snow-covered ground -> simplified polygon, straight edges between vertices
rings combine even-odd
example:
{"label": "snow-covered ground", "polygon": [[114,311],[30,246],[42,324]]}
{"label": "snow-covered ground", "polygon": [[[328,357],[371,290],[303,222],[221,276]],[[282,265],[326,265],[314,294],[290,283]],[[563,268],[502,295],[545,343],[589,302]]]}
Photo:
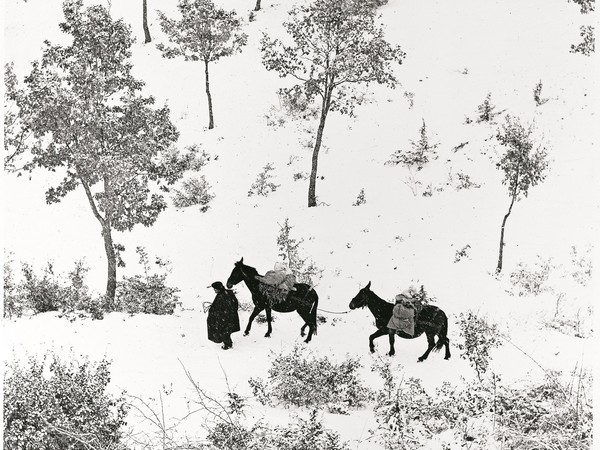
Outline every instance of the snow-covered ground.
{"label": "snow-covered ground", "polygon": [[[71,358],[112,359],[112,389],[145,398],[156,397],[165,385],[174,391],[165,399],[172,416],[183,416],[188,385],[182,364],[208,392],[226,392],[225,372],[234,391],[251,396],[248,377],[266,377],[273,351],[289,350],[300,341],[300,318],[294,314],[277,314],[271,339],[262,338],[267,325],[255,323],[250,337],[233,334],[234,349],[226,352],[206,339],[206,319],[201,303],[212,300],[214,292],[206,287],[215,280],[225,281],[239,258],[263,272],[271,268],[278,255],[276,239],[281,224],[288,217],[294,237],[305,239],[300,251],[325,271],[316,288],[322,309],[347,313],[350,299],[370,280],[374,291],[387,300],[412,283],[423,284],[449,317],[453,357],[447,362],[437,353],[420,365],[416,361],[427,345],[424,337],[410,341],[398,340],[393,365],[422,380],[427,389],[474,374],[459,354],[458,314],[471,310],[490,319],[523,351],[507,343],[493,353],[493,369],[509,382],[544,377],[540,366],[568,374],[577,366],[592,367],[593,355],[591,308],[595,286],[581,287],[562,274],[574,270],[569,256],[572,245],[583,252],[598,239],[598,158],[595,138],[598,74],[596,58],[569,53],[570,44],[579,42],[579,26],[590,20],[565,0],[408,1],[392,0],[380,9],[388,41],[400,44],[408,56],[395,73],[401,84],[394,90],[370,85],[371,102],[357,108],[355,118],[330,113],[319,163],[318,199],[323,206],[306,208],[307,180],[293,181],[295,172],[309,173],[315,122],[289,120],[281,127],[268,126],[266,115],[279,107],[276,89],[289,83],[262,67],[258,42],[263,32],[280,37],[290,4],[265,0],[254,21],[244,25],[250,39],[244,51],[210,66],[216,128],[208,131],[202,65],[162,58],[154,44],[166,40],[159,27],[155,7],[173,15],[175,2],[148,1],[153,44],[143,45],[140,2],[112,1],[112,14],[129,22],[138,40],[133,49],[134,74],[146,82],[145,91],[168,105],[181,136],[177,146],[198,144],[214,158],[202,169],[216,196],[206,214],[194,208],[165,211],[151,228],[138,227],[114,238],[127,248],[128,267],[120,273],[137,273],[135,246],[173,262],[169,283],[179,288],[184,308],[171,316],[135,316],[113,313],[101,321],[81,320],[70,322],[50,314],[3,321],[3,350],[7,359],[54,350]],[[31,177],[3,176],[3,246],[17,260],[40,266],[52,259],[58,272],[69,270],[76,259],[84,258],[91,269],[87,280],[92,290],[103,292],[106,262],[100,230],[82,191],[75,191],[58,204],[47,206],[43,198],[49,175],[39,171]],[[497,125],[465,123],[465,116],[473,117],[489,91],[498,110],[535,122],[536,138],[548,148],[551,164],[547,179],[516,205],[507,223],[503,277],[494,277],[501,220],[510,202],[495,164],[502,149],[493,138]],[[14,62],[18,77],[27,74],[30,62],[39,57],[43,39],[60,42],[61,4],[56,0],[6,0],[4,60]],[[309,345],[318,354],[342,359],[347,354],[362,358],[365,383],[377,387],[381,382],[370,369],[373,360],[387,351],[386,337],[376,341],[378,353],[369,355],[367,338],[375,329],[367,309],[338,315],[322,313],[327,319]],[[555,265],[550,283],[556,292],[566,292],[562,313],[580,320],[585,338],[574,337],[543,325],[553,315],[557,293],[512,297],[509,276],[521,261],[533,266],[538,255]],[[392,153],[416,140],[423,119],[438,148],[439,158],[418,174],[421,193],[428,184],[445,189],[430,196],[414,195],[405,183],[408,172],[400,166],[384,165]],[[368,407],[346,416],[327,415],[326,423],[360,448],[376,448],[372,442],[360,444],[375,421]],[[247,190],[267,163],[272,163],[279,189],[266,198],[248,197]],[[462,171],[482,187],[459,190],[445,184]],[[246,18],[254,3],[249,0],[216,1]],[[548,103],[536,108],[532,91],[539,80]],[[291,410],[262,411],[273,422],[286,420]],[[469,258],[454,263],[456,251],[470,245]],[[248,291],[240,284],[236,291],[241,302],[251,302]],[[368,202],[360,207],[351,206],[363,188]],[[242,327],[250,313],[241,311]],[[405,93],[413,93],[412,108]]]}

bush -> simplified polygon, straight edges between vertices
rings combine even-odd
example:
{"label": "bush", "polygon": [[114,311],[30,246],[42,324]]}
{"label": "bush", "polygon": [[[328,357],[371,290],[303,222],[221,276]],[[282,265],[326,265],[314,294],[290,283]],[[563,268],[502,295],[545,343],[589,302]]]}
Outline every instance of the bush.
{"label": "bush", "polygon": [[93,448],[115,448],[121,439],[121,429],[125,424],[126,409],[123,397],[113,398],[105,392],[110,379],[109,363],[104,359],[95,365],[86,362],[79,364],[62,362],[57,356],[52,355],[49,364],[45,356],[41,361],[32,356],[24,367],[14,362],[5,373],[4,388],[4,448],[10,449],[35,450],[41,449],[54,450],[87,450]]}
{"label": "bush", "polygon": [[288,265],[290,269],[296,277],[297,282],[306,283],[312,286],[316,283],[316,279],[320,279],[323,271],[317,267],[313,261],[300,256],[300,247],[304,239],[297,240],[290,235],[293,228],[289,223],[289,219],[286,218],[283,225],[280,226],[280,232],[277,238],[277,244],[279,251],[279,255]]}
{"label": "bush", "polygon": [[573,270],[571,274],[572,278],[578,283],[583,286],[586,286],[591,281],[593,266],[591,255],[591,247],[586,248],[584,252],[580,252],[575,246],[572,246],[571,251],[571,262],[573,266]]}
{"label": "bush", "polygon": [[370,390],[362,385],[357,372],[361,365],[358,359],[348,357],[338,364],[334,363],[327,357],[318,358],[299,346],[295,346],[289,354],[280,353],[275,355],[269,372],[269,380],[267,384],[260,379],[250,379],[249,383],[258,400],[269,404],[268,398],[274,398],[285,404],[312,408],[326,406],[331,412],[346,413],[348,407],[358,407],[370,397]]}
{"label": "bush", "polygon": [[572,1],[580,6],[580,10],[581,14],[586,14],[594,11],[595,9],[595,0],[570,0],[568,1]]}
{"label": "bush", "polygon": [[352,205],[353,206],[359,206],[363,204],[366,204],[366,199],[365,195],[364,188],[361,188],[356,200]]}
{"label": "bush", "polygon": [[586,56],[591,56],[591,54],[595,52],[595,45],[594,26],[580,26],[580,35],[583,41],[576,45],[572,44],[570,53],[580,53]]}
{"label": "bush", "polygon": [[139,261],[144,270],[144,276],[136,275],[132,277],[123,277],[122,281],[118,283],[115,301],[115,310],[125,312],[132,314],[141,313],[163,315],[172,314],[177,306],[182,306],[178,296],[179,288],[168,287],[165,283],[170,262],[156,258],[155,263],[164,272],[160,274],[151,274],[149,258],[147,253],[143,247],[137,247],[136,250],[139,256]]}
{"label": "bush", "polygon": [[499,113],[494,111],[496,107],[492,104],[491,97],[491,92],[488,92],[486,98],[482,104],[478,106],[477,116],[477,123],[486,122],[492,122],[495,117],[501,113]]}
{"label": "bush", "polygon": [[462,352],[460,356],[469,361],[471,366],[475,369],[477,375],[480,380],[489,367],[490,355],[491,350],[501,345],[499,332],[496,324],[489,325],[486,320],[471,312],[467,314],[460,313],[459,326],[460,332],[465,342],[457,345]]}
{"label": "bush", "polygon": [[26,263],[22,264],[23,281],[15,282],[13,271],[8,260],[4,263],[4,317],[19,317],[27,311],[31,311],[35,314],[53,311],[59,311],[64,315],[72,317],[74,312],[85,313],[91,313],[93,318],[102,319],[103,300],[91,296],[85,281],[85,277],[89,269],[82,260],[76,261],[72,270],[65,275],[55,275],[53,264],[49,262],[44,268],[41,277],[37,275],[32,267]]}
{"label": "bush", "polygon": [[546,103],[549,100],[546,98],[542,98],[541,95],[542,88],[543,86],[541,80],[536,84],[536,85],[533,92],[534,100],[536,104],[536,106],[540,106]]}
{"label": "bush", "polygon": [[[388,360],[375,363],[373,370],[378,372],[384,378],[384,387],[376,396],[375,412],[378,423],[378,438],[388,450],[414,450],[423,448],[429,439],[436,435],[444,441],[442,448],[505,448],[533,450],[542,448],[563,449],[590,449],[592,439],[592,405],[585,395],[590,386],[582,372],[575,375],[569,386],[563,386],[557,380],[556,374],[550,373],[545,381],[518,388],[503,385],[499,377],[493,376],[488,380],[474,381],[459,389],[445,382],[432,396],[423,389],[420,380],[413,378],[399,380],[391,371]],[[444,433],[453,430],[452,435]]]}
{"label": "bush", "polygon": [[258,176],[255,182],[251,186],[250,190],[248,192],[248,197],[255,195],[264,196],[268,196],[270,193],[275,192],[280,185],[277,185],[269,180],[274,176],[269,173],[275,169],[271,163],[267,163],[263,169],[263,170]]}
{"label": "bush", "polygon": [[466,246],[465,246],[461,249],[456,251],[455,256],[455,258],[454,262],[456,263],[460,261],[464,258],[468,258],[468,252],[471,247],[468,243]]}
{"label": "bush", "polygon": [[418,142],[411,141],[412,150],[405,151],[401,150],[396,151],[392,156],[392,157],[386,164],[396,165],[401,164],[409,168],[415,168],[419,171],[432,159],[437,159],[437,154],[436,149],[439,144],[432,144],[428,135],[425,121],[423,120],[422,125],[419,131],[420,136]]}
{"label": "bush", "polygon": [[455,188],[458,192],[458,190],[474,188],[480,188],[481,186],[480,184],[473,182],[468,174],[465,174],[461,172],[457,173],[458,182]]}
{"label": "bush", "polygon": [[203,175],[198,177],[192,177],[182,181],[182,185],[180,190],[174,190],[173,203],[176,208],[182,208],[199,205],[202,212],[206,212],[209,208],[209,203],[214,199],[215,195],[210,192],[210,186]]}
{"label": "bush", "polygon": [[536,296],[550,289],[546,285],[552,268],[551,259],[545,260],[538,257],[538,260],[532,269],[524,263],[520,262],[515,270],[510,275],[510,280],[513,286],[517,287],[519,296],[528,295],[532,295]]}

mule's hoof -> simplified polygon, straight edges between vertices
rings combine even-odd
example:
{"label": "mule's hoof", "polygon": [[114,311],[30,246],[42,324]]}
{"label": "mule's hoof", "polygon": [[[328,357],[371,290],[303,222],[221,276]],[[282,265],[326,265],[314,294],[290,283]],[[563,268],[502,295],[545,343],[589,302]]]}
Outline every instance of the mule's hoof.
{"label": "mule's hoof", "polygon": [[370,347],[370,352],[373,353],[375,353],[375,349],[373,346],[371,349]]}
{"label": "mule's hoof", "polygon": [[301,337],[304,337],[306,334],[303,332],[300,333]]}
{"label": "mule's hoof", "polygon": [[448,360],[450,359],[450,356],[448,356],[443,359]]}
{"label": "mule's hoof", "polygon": [[266,333],[264,336],[265,338],[269,338],[270,337],[270,333]]}
{"label": "mule's hoof", "polygon": [[418,358],[417,362],[419,363],[424,361],[426,359],[419,357],[421,358]]}
{"label": "mule's hoof", "polygon": [[306,340],[303,341],[308,344],[310,341],[310,339],[306,339]]}
{"label": "mule's hoof", "polygon": [[232,345],[224,345],[221,347],[223,350],[227,350],[232,348]]}
{"label": "mule's hoof", "polygon": [[249,334],[249,331],[245,331],[243,335],[246,336],[250,335]]}
{"label": "mule's hoof", "polygon": [[388,356],[393,357],[395,354],[395,352],[390,352],[389,351]]}

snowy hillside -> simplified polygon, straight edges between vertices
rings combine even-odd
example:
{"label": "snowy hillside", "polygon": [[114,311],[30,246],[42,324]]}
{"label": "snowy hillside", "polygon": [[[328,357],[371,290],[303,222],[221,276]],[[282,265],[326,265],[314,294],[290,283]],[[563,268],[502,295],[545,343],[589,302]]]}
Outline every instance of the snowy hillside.
{"label": "snowy hillside", "polygon": [[[232,351],[208,341],[203,303],[213,301],[212,281],[225,281],[239,259],[265,273],[278,258],[277,237],[286,218],[303,254],[324,271],[316,284],[322,316],[326,318],[308,346],[317,355],[341,360],[348,355],[360,358],[362,382],[374,389],[381,389],[381,378],[370,369],[377,358],[389,359],[395,370],[420,379],[429,393],[447,382],[458,385],[476,375],[460,354],[459,315],[472,311],[494,323],[509,341],[492,352],[492,368],[508,385],[543,379],[546,371],[560,371],[566,381],[574,370],[593,369],[593,304],[597,294],[593,281],[584,286],[573,280],[572,247],[582,254],[597,244],[598,233],[597,76],[597,58],[568,52],[579,39],[579,27],[590,19],[580,14],[578,6],[564,0],[496,1],[391,0],[379,8],[388,41],[401,46],[407,58],[393,70],[400,83],[395,89],[374,85],[362,88],[370,100],[356,109],[356,118],[329,113],[320,156],[317,186],[318,208],[307,208],[308,179],[294,180],[298,172],[308,176],[318,119],[294,120],[284,114],[276,90],[292,83],[263,68],[259,43],[262,33],[284,38],[283,24],[293,3],[265,0],[254,21],[247,21],[254,2],[247,0],[214,0],[220,6],[238,11],[249,39],[243,51],[211,65],[211,83],[216,128],[209,130],[202,64],[163,58],[155,45],[168,40],[161,31],[156,8],[175,17],[177,2],[148,0],[152,44],[143,44],[140,1],[110,1],[112,15],[129,23],[137,40],[133,47],[133,74],[145,82],[144,94],[156,96],[158,107],[167,104],[180,135],[177,148],[197,144],[212,157],[202,171],[216,196],[205,213],[196,207],[166,209],[150,229],[138,225],[129,233],[115,233],[114,239],[125,246],[126,267],[118,275],[140,273],[134,247],[143,245],[150,255],[172,261],[168,283],[179,288],[182,305],[172,316],[109,314],[102,320],[80,319],[71,322],[52,313],[3,320],[3,353],[6,361],[53,352],[75,359],[112,359],[110,390],[154,400],[165,387],[173,392],[163,397],[168,418],[185,416],[190,388],[182,364],[208,393],[223,394],[229,388],[249,398],[251,415],[272,424],[285,424],[295,414],[307,416],[305,408],[264,407],[254,400],[247,379],[267,376],[274,353],[286,352],[302,342],[299,315],[274,313],[273,336],[264,339],[266,324],[255,322],[249,337],[234,333]],[[22,261],[39,268],[52,261],[57,272],[69,271],[76,260],[84,258],[90,269],[86,281],[92,290],[102,294],[106,283],[106,258],[99,226],[81,189],[75,190],[58,204],[46,205],[44,193],[55,175],[40,170],[20,177],[5,173],[2,180],[3,242],[5,257],[11,252],[16,274]],[[377,330],[367,308],[349,312],[349,301],[371,280],[373,291],[388,301],[411,284],[423,285],[448,316],[452,358],[446,362],[438,352],[421,364],[416,360],[427,347],[425,336],[412,340],[396,339],[396,356],[389,358],[387,336],[376,340],[377,353],[368,353],[368,336]],[[535,126],[535,140],[548,149],[550,168],[546,179],[515,205],[507,226],[503,275],[495,276],[501,221],[511,201],[496,164],[504,151],[494,136],[507,113]],[[42,41],[66,42],[57,25],[63,20],[60,0],[6,0],[4,60],[13,63],[20,82],[30,70],[30,63],[41,56]],[[385,448],[367,432],[378,425],[368,404],[345,415],[322,413],[325,424],[358,449]],[[420,183],[411,188],[407,168],[386,163],[397,150],[409,148],[424,121],[439,157],[414,175]],[[540,260],[550,262],[546,292],[520,295],[510,276],[522,263],[532,268]],[[277,190],[265,197],[248,196],[248,190],[267,163],[271,163]],[[499,115],[494,123],[476,123],[477,109],[489,93]],[[176,433],[202,437],[200,415],[182,423]],[[241,283],[234,288],[241,303],[251,304],[251,295]],[[541,80],[546,103],[537,107],[532,92]],[[133,413],[127,424],[139,430],[151,427]],[[463,174],[480,187],[456,188]],[[363,188],[366,204],[352,206]],[[243,331],[250,311],[239,310]],[[467,255],[456,262],[457,253],[468,245]],[[558,307],[565,323],[556,324]],[[282,126],[271,124],[282,117]]]}

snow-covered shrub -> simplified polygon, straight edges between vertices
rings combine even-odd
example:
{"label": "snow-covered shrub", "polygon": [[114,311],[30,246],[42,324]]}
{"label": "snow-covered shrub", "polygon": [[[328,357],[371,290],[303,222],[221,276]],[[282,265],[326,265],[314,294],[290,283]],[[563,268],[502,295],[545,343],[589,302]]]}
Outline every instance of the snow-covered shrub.
{"label": "snow-covered shrub", "polygon": [[173,205],[177,208],[182,208],[199,205],[202,212],[206,212],[209,208],[209,203],[214,199],[215,195],[210,192],[210,186],[203,175],[188,178],[183,181],[180,189],[174,189],[174,194],[172,199]]}
{"label": "snow-covered shrub", "polygon": [[323,270],[319,269],[313,261],[300,255],[300,247],[304,239],[297,240],[290,235],[293,228],[287,217],[284,222],[280,227],[280,231],[276,241],[279,251],[279,255],[288,266],[295,276],[298,282],[306,283],[313,286],[317,280],[321,277]]}
{"label": "snow-covered shrub", "polygon": [[529,295],[538,295],[548,290],[547,283],[553,266],[551,264],[551,259],[545,260],[538,257],[538,260],[532,268],[523,262],[520,262],[515,270],[510,275],[510,280],[512,284],[518,291],[518,296]]}
{"label": "snow-covered shrub", "polygon": [[409,168],[416,168],[417,171],[421,170],[430,160],[438,158],[436,150],[439,144],[435,143],[431,143],[431,139],[428,134],[425,122],[423,118],[422,125],[419,130],[419,141],[411,141],[412,150],[397,150],[385,164],[394,165],[402,164]]}
{"label": "snow-covered shrub", "polygon": [[105,391],[110,380],[109,362],[103,360],[96,364],[86,361],[80,364],[62,361],[55,354],[40,359],[30,357],[27,363],[12,362],[5,373],[4,384],[4,448],[30,450],[39,449],[60,450],[115,449],[121,440],[122,434],[121,428],[125,424],[126,408],[122,397],[114,398]]}
{"label": "snow-covered shrub", "polygon": [[466,314],[461,313],[459,316],[459,327],[460,333],[464,340],[463,343],[458,342],[458,346],[461,351],[461,357],[468,360],[470,364],[475,370],[479,379],[481,379],[483,374],[488,370],[491,357],[490,354],[491,350],[501,345],[499,332],[496,324],[490,324],[483,318],[470,311]]}
{"label": "snow-covered shrub", "polygon": [[580,35],[583,41],[576,45],[572,44],[570,52],[573,53],[580,53],[586,56],[591,56],[591,54],[595,52],[595,45],[594,26],[580,26]]}
{"label": "snow-covered shrub", "polygon": [[251,186],[248,192],[248,197],[255,195],[264,196],[268,196],[270,193],[275,192],[280,185],[278,185],[270,181],[274,176],[270,173],[275,169],[271,163],[267,163],[259,174],[255,182]]}
{"label": "snow-covered shrub", "polygon": [[258,399],[273,398],[284,404],[314,408],[326,406],[331,412],[346,413],[348,407],[361,406],[369,397],[370,393],[369,389],[363,386],[358,374],[358,370],[361,366],[358,358],[347,357],[339,363],[332,362],[327,356],[317,357],[303,347],[296,346],[288,353],[274,354],[269,374],[268,382],[258,379],[250,379],[249,382]]}
{"label": "snow-covered shrub", "polygon": [[48,263],[42,270],[41,276],[37,274],[32,266],[26,263],[22,263],[22,281],[16,281],[9,261],[5,261],[4,268],[4,316],[9,317],[13,316],[18,317],[29,310],[35,314],[52,311],[58,311],[73,318],[76,311],[79,315],[90,313],[93,318],[102,318],[102,311],[104,304],[103,299],[93,298],[85,282],[85,276],[89,269],[81,259],[74,263],[74,268],[66,274],[56,274],[52,263]]}
{"label": "snow-covered shrub", "polygon": [[363,204],[366,204],[366,199],[365,195],[364,188],[361,188],[356,200],[352,205],[353,206],[359,206]]}
{"label": "snow-covered shrub", "polygon": [[118,283],[115,301],[115,310],[125,312],[132,314],[140,313],[164,315],[173,313],[177,305],[181,305],[178,295],[179,289],[167,286],[165,282],[168,274],[168,267],[170,263],[157,257],[155,263],[163,273],[151,273],[150,263],[148,254],[142,246],[135,249],[139,256],[139,261],[144,271],[144,275],[136,275],[132,277],[123,277],[122,281]]}
{"label": "snow-covered shrub", "polygon": [[266,448],[276,450],[349,450],[350,448],[347,443],[341,441],[338,433],[324,428],[322,421],[318,416],[317,410],[313,410],[307,420],[303,419],[299,417],[287,427],[276,427],[266,439]]}
{"label": "snow-covered shrub", "polygon": [[304,180],[308,179],[309,175],[303,172],[298,172],[293,174],[293,180],[295,181]]}

